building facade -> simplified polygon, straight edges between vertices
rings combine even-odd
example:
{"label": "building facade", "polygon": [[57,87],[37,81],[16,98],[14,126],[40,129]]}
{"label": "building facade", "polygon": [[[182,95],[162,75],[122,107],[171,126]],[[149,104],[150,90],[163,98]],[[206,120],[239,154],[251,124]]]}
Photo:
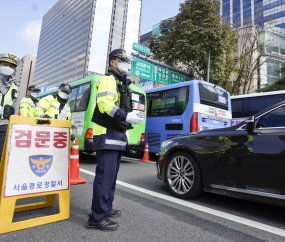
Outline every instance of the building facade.
{"label": "building facade", "polygon": [[35,68],[36,60],[36,56],[30,55],[26,55],[21,59],[21,63],[17,66],[16,71],[16,82],[19,86],[19,90],[18,94],[19,96],[19,100],[26,96],[28,86],[30,86],[33,81],[34,72]]}
{"label": "building facade", "polygon": [[108,56],[111,51],[118,48],[122,48],[131,53],[133,42],[139,42],[140,24],[141,20],[142,0],[59,0],[43,17],[37,56],[37,62],[35,71],[33,84],[51,86],[57,86],[64,82],[68,83],[85,77],[89,75],[98,74],[102,75],[106,73],[108,64]]}
{"label": "building facade", "polygon": [[261,58],[261,62],[264,63],[260,68],[260,87],[264,87],[268,84],[271,85],[281,77],[280,69],[284,65],[285,61],[285,29],[280,28],[268,25],[265,25],[264,31],[261,33],[259,42],[264,44],[262,51],[266,54]]}
{"label": "building facade", "polygon": [[275,26],[281,28],[285,28],[285,0],[216,0],[220,2],[220,14],[225,17],[225,22],[230,23],[238,27],[242,27],[251,24],[255,24],[269,21]]}

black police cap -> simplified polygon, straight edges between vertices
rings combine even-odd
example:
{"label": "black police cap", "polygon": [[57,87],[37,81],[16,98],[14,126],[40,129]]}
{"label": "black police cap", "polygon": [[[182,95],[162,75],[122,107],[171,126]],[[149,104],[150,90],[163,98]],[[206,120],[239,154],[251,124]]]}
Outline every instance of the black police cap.
{"label": "black police cap", "polygon": [[69,84],[63,83],[59,86],[60,91],[61,90],[67,92],[70,94],[72,92],[72,88]]}
{"label": "black police cap", "polygon": [[123,61],[130,62],[133,60],[128,56],[127,55],[125,50],[121,49],[116,49],[112,51],[109,55],[109,60],[111,60],[113,58],[118,58]]}
{"label": "black police cap", "polygon": [[31,91],[40,91],[40,90],[36,85],[32,85],[28,87],[28,90]]}

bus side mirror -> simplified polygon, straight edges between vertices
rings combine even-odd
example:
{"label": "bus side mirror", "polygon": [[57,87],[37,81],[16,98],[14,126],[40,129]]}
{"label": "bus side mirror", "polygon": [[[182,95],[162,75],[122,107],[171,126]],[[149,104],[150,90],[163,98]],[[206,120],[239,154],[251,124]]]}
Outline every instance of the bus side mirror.
{"label": "bus side mirror", "polygon": [[254,129],[255,123],[255,117],[253,116],[248,117],[245,121],[246,125],[246,131],[252,131]]}

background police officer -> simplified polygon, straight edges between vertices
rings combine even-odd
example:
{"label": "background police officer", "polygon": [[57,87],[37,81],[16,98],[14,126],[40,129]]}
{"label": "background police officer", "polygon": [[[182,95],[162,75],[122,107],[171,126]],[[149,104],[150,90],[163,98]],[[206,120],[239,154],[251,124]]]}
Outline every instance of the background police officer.
{"label": "background police officer", "polygon": [[108,73],[100,78],[97,84],[97,101],[92,120],[94,122],[93,133],[93,148],[96,152],[97,160],[96,175],[93,186],[93,198],[91,208],[92,212],[89,217],[86,227],[107,231],[112,231],[118,229],[118,224],[108,219],[121,216],[121,210],[114,210],[112,206],[117,176],[122,154],[126,150],[127,140],[126,130],[131,128],[131,124],[136,124],[144,121],[144,117],[139,117],[140,111],[132,112],[131,93],[129,87],[131,81],[127,79],[127,73],[131,68],[131,62],[133,58],[126,55],[125,50],[118,49],[111,52],[109,56],[109,60],[110,68]]}
{"label": "background police officer", "polygon": [[[62,83],[59,87],[59,88],[58,92],[56,96],[49,95],[40,99],[33,113],[35,117],[48,118],[66,120],[71,120],[71,116],[70,107],[68,103],[68,96],[69,98],[71,91],[72,93],[72,87],[68,84]],[[72,133],[71,138],[72,142],[75,138],[75,137]]]}
{"label": "background police officer", "polygon": [[10,116],[15,114],[15,109],[17,108],[18,94],[18,90],[17,86],[14,81],[15,79],[15,74],[16,68],[20,63],[20,59],[16,56],[10,53],[0,53],[0,111],[0,163],[1,161],[2,153],[5,140],[8,123]]}
{"label": "background police officer", "polygon": [[27,97],[21,99],[20,102],[20,116],[33,117],[34,117],[33,113],[36,106],[37,101],[39,101],[36,98],[37,94],[41,91],[40,90],[37,86],[33,85],[31,85],[28,89]]}

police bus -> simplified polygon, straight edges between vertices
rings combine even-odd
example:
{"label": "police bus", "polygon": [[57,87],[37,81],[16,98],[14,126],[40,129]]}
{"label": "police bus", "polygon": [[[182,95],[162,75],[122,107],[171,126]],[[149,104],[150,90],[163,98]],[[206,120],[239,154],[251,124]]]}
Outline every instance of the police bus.
{"label": "police bus", "polygon": [[232,124],[235,125],[243,121],[248,117],[254,115],[260,111],[273,105],[277,103],[285,100],[285,91],[281,90],[283,91],[277,91],[261,93],[257,93],[244,95],[233,96],[231,97],[232,111]]}
{"label": "police bus", "polygon": [[146,90],[147,100],[146,140],[148,143],[150,152],[159,153],[161,144],[164,141],[185,133],[194,132],[210,129],[222,128],[231,126],[231,118],[232,120],[230,95],[227,91],[220,87],[208,82],[197,80],[190,81]]}
{"label": "police bus", "polygon": [[[79,150],[82,152],[93,153],[93,124],[91,121],[95,107],[96,103],[96,92],[97,90],[96,85],[101,76],[98,75],[86,77],[86,78],[69,83],[72,88],[72,92],[69,97],[68,102],[70,106],[71,116],[71,126],[73,133],[78,140],[79,144]],[[129,135],[129,139],[127,148],[127,152],[132,156],[142,156],[144,151],[145,143],[144,137],[146,121],[139,124],[132,125],[133,129],[128,130]],[[132,102],[134,110],[138,110],[145,113],[146,109],[145,102],[146,104],[146,96],[144,91],[139,87],[131,83],[130,88],[132,92]],[[56,95],[58,91],[58,88],[54,88],[37,95],[38,100],[39,99],[45,96],[50,95]]]}

